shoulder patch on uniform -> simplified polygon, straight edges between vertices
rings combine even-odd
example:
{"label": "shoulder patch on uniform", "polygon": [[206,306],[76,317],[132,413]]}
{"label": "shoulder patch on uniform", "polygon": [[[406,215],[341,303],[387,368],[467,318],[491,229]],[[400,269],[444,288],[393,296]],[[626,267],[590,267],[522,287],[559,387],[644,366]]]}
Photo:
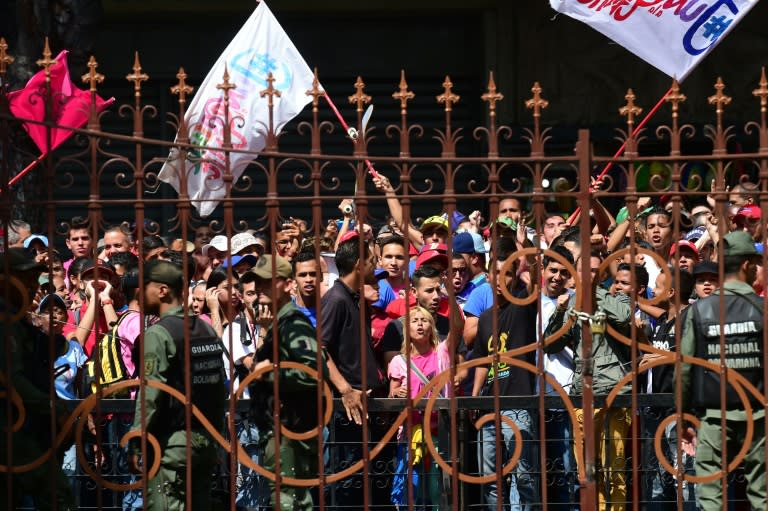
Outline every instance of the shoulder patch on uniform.
{"label": "shoulder patch on uniform", "polygon": [[157,369],[157,357],[150,355],[145,355],[144,368],[145,375],[154,374]]}

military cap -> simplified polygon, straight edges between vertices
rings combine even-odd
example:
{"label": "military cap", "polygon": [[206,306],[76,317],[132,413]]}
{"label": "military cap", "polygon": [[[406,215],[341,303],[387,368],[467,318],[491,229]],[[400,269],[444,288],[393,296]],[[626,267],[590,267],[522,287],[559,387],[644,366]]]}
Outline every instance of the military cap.
{"label": "military cap", "polygon": [[725,235],[722,239],[724,245],[723,249],[725,257],[738,256],[749,257],[758,255],[755,245],[750,234],[744,231],[732,231]]}
{"label": "military cap", "polygon": [[273,265],[272,255],[262,255],[258,260],[255,266],[250,271],[260,278],[266,280],[270,280],[274,278],[291,278],[293,273],[291,264],[287,260],[280,256],[275,256],[275,275],[272,274],[272,263]]}
{"label": "military cap", "polygon": [[169,261],[161,260],[151,260],[144,267],[144,283],[154,282],[168,285],[174,288],[183,285],[183,276],[182,269],[177,265]]}

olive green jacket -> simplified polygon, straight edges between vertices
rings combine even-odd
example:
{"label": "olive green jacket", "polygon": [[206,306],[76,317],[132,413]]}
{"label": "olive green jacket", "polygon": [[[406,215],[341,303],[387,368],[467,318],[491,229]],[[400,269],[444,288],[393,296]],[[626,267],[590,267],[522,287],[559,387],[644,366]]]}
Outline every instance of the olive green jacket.
{"label": "olive green jacket", "polygon": [[[593,388],[595,394],[608,394],[628,371],[630,363],[630,347],[607,334],[598,338],[593,338],[592,351],[593,365]],[[607,315],[607,323],[624,336],[630,337],[630,326],[632,315],[629,296],[620,293],[614,296],[599,286],[596,291],[596,309],[602,308]],[[575,374],[571,394],[582,394],[584,362],[581,346],[582,324],[577,321],[560,337],[543,349],[547,353],[556,353],[568,346],[574,351]],[[564,311],[555,310],[544,332],[545,337],[550,336],[564,325],[568,319]],[[625,386],[620,393],[630,392],[630,386]],[[569,308],[573,306],[575,297],[571,297]]]}

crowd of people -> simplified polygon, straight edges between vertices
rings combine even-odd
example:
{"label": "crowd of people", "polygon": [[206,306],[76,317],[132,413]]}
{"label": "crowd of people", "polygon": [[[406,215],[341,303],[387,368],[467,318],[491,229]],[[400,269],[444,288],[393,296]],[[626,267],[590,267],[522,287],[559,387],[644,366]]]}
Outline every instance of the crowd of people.
{"label": "crowd of people", "polygon": [[[763,391],[763,216],[747,185],[731,189],[726,216],[716,214],[714,202],[664,204],[640,197],[631,216],[625,207],[613,214],[595,200],[590,211],[590,246],[582,246],[581,221],[554,210],[535,217],[519,197],[500,198],[497,216],[487,223],[480,213],[441,212],[415,223],[405,216],[397,194],[384,175],[373,180],[387,201],[388,221],[375,228],[357,217],[352,199],[339,204],[340,220],[330,220],[319,235],[301,218],[286,218],[274,233],[258,230],[225,235],[200,224],[189,241],[152,235],[129,223],[108,228],[97,238],[84,218],[71,219],[64,249],[20,219],[3,226],[7,242],[0,266],[13,278],[2,279],[2,311],[22,320],[2,325],[14,348],[0,350],[0,367],[27,407],[26,427],[1,440],[3,457],[12,448],[14,464],[33,459],[50,447],[52,416],[62,424],[68,415],[60,401],[87,397],[115,382],[142,377],[144,381],[115,395],[136,400],[135,412],[117,434],[136,433],[124,451],[127,465],[135,474],[145,474],[155,455],[162,458],[144,496],[137,490],[125,492],[124,508],[177,509],[173,505],[191,500],[195,509],[207,509],[211,475],[223,461],[208,427],[235,434],[247,458],[286,477],[280,485],[259,475],[242,457],[237,459],[236,504],[240,510],[279,505],[281,509],[311,509],[320,502],[362,510],[365,501],[380,508],[438,508],[450,501],[452,491],[425,443],[427,434],[437,441],[439,420],[415,407],[393,443],[376,454],[393,469],[363,474],[362,465],[340,481],[325,486],[325,494],[290,482],[340,472],[362,461],[390,427],[384,413],[367,410],[370,399],[475,396],[579,396],[587,383],[597,395],[632,393],[671,394],[681,387],[684,410],[698,414],[701,423],[675,425],[676,406],[649,406],[636,416],[625,406],[596,406],[592,423],[597,467],[595,474],[600,509],[627,509],[636,484],[648,509],[677,509],[680,495],[686,508],[722,509],[722,478],[695,486],[678,475],[718,473],[723,455],[731,460],[752,431],[744,462],[751,507],[766,509],[763,397],[748,395],[752,413],[730,382],[721,401],[720,364]],[[544,487],[550,507],[574,509],[579,506],[581,445],[584,410],[577,407],[574,423],[563,405],[546,410],[543,424],[534,398],[530,407],[504,408],[480,419],[459,468],[485,477],[476,504],[492,511],[499,502],[516,510],[540,507]],[[52,471],[44,464],[28,474],[14,474],[16,502],[51,508],[51,497],[35,490]],[[318,451],[317,435],[302,440],[274,431],[276,422],[295,433],[313,432],[324,416],[317,380],[325,381],[341,403],[327,427],[318,429],[326,451]],[[595,308],[610,328],[583,340],[584,330],[575,313],[577,290],[594,293]],[[156,382],[185,392],[208,420],[208,426]],[[57,509],[76,508],[66,477],[57,483]],[[55,461],[71,473],[80,461],[71,440]],[[90,421],[91,464],[103,462],[98,425]],[[675,353],[702,358],[712,367],[675,363]],[[140,439],[148,432],[160,441],[161,453],[150,453]],[[227,395],[251,400],[249,411],[227,407]],[[675,472],[665,469],[653,442],[661,427],[661,450]],[[55,408],[28,405],[46,399],[50,387],[56,390]],[[631,481],[633,456],[641,460],[640,480]],[[728,449],[722,445],[722,409],[726,411]],[[631,438],[641,431],[640,453],[632,451]],[[509,475],[500,471],[514,455],[517,459]],[[186,481],[186,464],[191,464],[192,481]],[[487,361],[469,369],[464,361]],[[2,405],[3,423],[13,422]],[[582,275],[587,257],[591,276]],[[539,253],[519,254],[531,246]]]}

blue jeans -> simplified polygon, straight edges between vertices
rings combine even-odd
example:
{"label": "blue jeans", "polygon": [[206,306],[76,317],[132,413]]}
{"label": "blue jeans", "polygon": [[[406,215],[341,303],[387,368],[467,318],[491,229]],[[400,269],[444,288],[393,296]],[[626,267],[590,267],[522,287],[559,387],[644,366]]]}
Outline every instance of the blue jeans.
{"label": "blue jeans", "polygon": [[[496,453],[496,430],[494,420],[484,424],[478,434],[479,447],[478,452],[478,465],[482,476],[497,474],[496,455],[501,456],[502,467],[508,462],[515,449],[515,442],[522,441],[522,451],[518,462],[512,470],[509,491],[509,509],[519,511],[527,511],[539,506],[539,480],[537,468],[538,464],[537,429],[529,410],[505,410],[500,413],[512,420],[519,428],[522,438],[517,438],[509,425],[502,421],[501,426],[502,437],[500,441],[501,453]],[[498,494],[496,480],[483,484],[483,493],[487,510],[493,511],[497,509]]]}
{"label": "blue jeans", "polygon": [[573,428],[569,414],[564,410],[546,410],[546,447],[547,467],[546,467],[548,491],[547,498],[551,508],[560,509],[577,509],[579,505],[577,468],[573,448]]}
{"label": "blue jeans", "polygon": [[[238,463],[237,467],[238,471],[236,485],[237,490],[236,503],[237,509],[257,509],[268,506],[269,498],[269,492],[264,490],[266,482],[259,474],[246,466]],[[262,465],[262,454],[259,448],[259,430],[254,424],[246,419],[238,419],[235,424],[237,439],[243,449],[255,463]]]}

